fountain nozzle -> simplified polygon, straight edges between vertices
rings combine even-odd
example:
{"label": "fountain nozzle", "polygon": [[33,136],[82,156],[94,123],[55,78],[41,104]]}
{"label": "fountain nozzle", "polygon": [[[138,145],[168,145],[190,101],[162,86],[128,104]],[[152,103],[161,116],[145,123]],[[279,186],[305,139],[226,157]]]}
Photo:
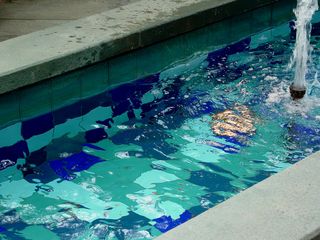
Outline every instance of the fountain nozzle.
{"label": "fountain nozzle", "polygon": [[291,85],[290,86],[290,92],[291,96],[293,99],[294,100],[302,99],[304,96],[306,92],[306,88],[305,86],[301,87],[298,87],[293,84]]}

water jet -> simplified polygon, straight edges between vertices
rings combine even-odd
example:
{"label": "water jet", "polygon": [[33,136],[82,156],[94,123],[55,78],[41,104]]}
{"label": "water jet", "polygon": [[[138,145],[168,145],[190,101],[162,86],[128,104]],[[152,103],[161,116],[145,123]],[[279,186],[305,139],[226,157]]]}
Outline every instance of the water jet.
{"label": "water jet", "polygon": [[294,50],[293,55],[291,59],[290,67],[295,67],[295,76],[293,84],[290,87],[290,92],[291,96],[294,100],[303,98],[307,90],[306,83],[307,65],[311,58],[312,46],[310,45],[311,25],[311,20],[313,15],[318,9],[318,0],[298,0],[297,7],[294,11],[296,18],[295,24],[296,32],[296,41]]}

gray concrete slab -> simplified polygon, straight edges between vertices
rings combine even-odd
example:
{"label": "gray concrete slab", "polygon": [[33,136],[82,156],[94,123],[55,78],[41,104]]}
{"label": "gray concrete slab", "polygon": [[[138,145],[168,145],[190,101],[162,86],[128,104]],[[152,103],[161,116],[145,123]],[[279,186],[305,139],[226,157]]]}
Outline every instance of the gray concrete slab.
{"label": "gray concrete slab", "polygon": [[194,240],[196,239],[207,240],[306,240],[315,239],[320,233],[320,151],[288,169],[267,179],[204,213],[171,231],[157,238],[157,240]]}
{"label": "gray concrete slab", "polygon": [[2,41],[15,37],[33,32],[57,25],[105,11],[138,1],[139,0],[66,0],[9,0],[0,0],[0,41]]}
{"label": "gray concrete slab", "polygon": [[18,37],[18,36],[27,34],[31,32],[61,24],[68,22],[67,20],[6,20],[2,19],[1,21],[0,19],[0,37],[1,41],[8,40],[8,39]]}
{"label": "gray concrete slab", "polygon": [[229,17],[238,15],[244,12],[279,1],[275,0],[187,0],[183,1],[177,0],[142,0],[137,2],[117,8],[92,16],[16,38],[0,43],[0,94],[73,70],[127,52],[167,39],[180,34],[194,30]]}

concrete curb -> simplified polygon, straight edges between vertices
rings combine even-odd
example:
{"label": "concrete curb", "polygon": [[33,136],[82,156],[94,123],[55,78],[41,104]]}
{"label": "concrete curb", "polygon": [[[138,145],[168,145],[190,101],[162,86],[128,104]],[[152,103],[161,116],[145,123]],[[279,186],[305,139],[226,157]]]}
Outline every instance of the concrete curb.
{"label": "concrete curb", "polygon": [[319,187],[320,177],[319,173],[320,165],[320,152],[318,152],[286,170],[267,179],[250,188],[173,230],[157,238],[157,240],[175,240],[179,239],[190,240],[198,239],[205,240],[227,240],[231,239],[244,240],[308,240],[313,239],[320,234],[320,194]]}
{"label": "concrete curb", "polygon": [[11,91],[72,70],[104,60],[118,55],[136,49],[197,29],[209,24],[270,4],[279,0],[189,0],[182,1],[173,0],[144,0],[131,4],[69,23],[26,35],[0,43],[0,94]]}

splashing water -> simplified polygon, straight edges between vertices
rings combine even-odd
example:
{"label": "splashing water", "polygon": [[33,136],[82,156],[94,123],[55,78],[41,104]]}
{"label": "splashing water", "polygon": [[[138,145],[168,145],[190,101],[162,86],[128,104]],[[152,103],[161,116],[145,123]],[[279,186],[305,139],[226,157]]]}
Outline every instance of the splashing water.
{"label": "splashing water", "polygon": [[295,67],[295,76],[293,86],[298,89],[303,89],[306,87],[306,83],[307,65],[311,58],[312,46],[310,45],[311,25],[311,20],[313,15],[318,9],[318,0],[298,0],[297,8],[294,11],[297,20],[295,21],[296,35],[296,42],[292,58],[289,67],[291,68]]}

